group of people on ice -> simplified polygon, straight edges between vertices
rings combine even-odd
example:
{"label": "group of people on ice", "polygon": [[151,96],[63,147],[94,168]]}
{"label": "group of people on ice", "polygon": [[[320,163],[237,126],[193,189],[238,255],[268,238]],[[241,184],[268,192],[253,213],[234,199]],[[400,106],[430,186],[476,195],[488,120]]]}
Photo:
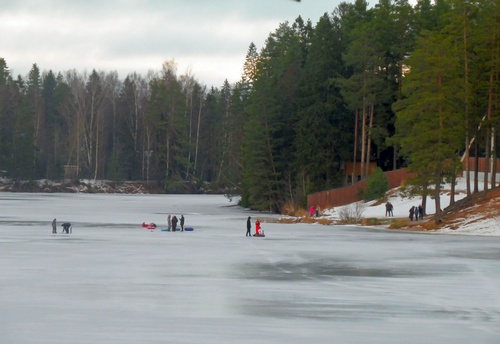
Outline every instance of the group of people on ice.
{"label": "group of people on ice", "polygon": [[[168,215],[167,220],[167,225],[170,231],[184,231],[184,227],[185,219],[183,215],[181,215],[179,219],[174,215],[175,216]],[[179,224],[180,229],[177,228],[177,225]]]}
{"label": "group of people on ice", "polygon": [[[179,219],[178,217],[174,215],[175,216],[168,215],[167,220],[167,226],[168,231],[184,231],[184,227],[185,219],[183,215],[181,215]],[[142,226],[143,228],[154,229],[158,226],[154,223],[152,223],[146,224],[148,223],[143,223]],[[179,229],[178,227],[179,224]]]}
{"label": "group of people on ice", "polygon": [[[258,218],[257,221],[255,223],[255,233],[253,236],[260,237],[265,237],[264,232],[261,228],[260,222]],[[247,221],[247,227],[246,236],[250,236],[251,238],[252,234],[251,233],[252,224],[251,223],[251,216],[248,216]]]}
{"label": "group of people on ice", "polygon": [[[62,233],[64,233],[69,234],[71,231],[72,233],[72,227],[71,223],[67,222],[66,222],[61,225],[63,228]],[[52,233],[55,234],[57,233],[57,221],[55,217],[52,222]]]}

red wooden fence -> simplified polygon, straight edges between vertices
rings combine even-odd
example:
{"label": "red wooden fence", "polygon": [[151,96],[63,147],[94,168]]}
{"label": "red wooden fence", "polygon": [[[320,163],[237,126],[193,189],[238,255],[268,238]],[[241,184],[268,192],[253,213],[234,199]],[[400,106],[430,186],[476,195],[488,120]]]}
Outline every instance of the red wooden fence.
{"label": "red wooden fence", "polygon": [[[366,180],[361,181],[351,185],[343,187],[315,193],[308,195],[308,207],[319,205],[321,209],[325,209],[348,204],[362,200],[361,195],[362,191],[366,189]],[[407,169],[401,169],[390,171],[384,173],[388,180],[390,189],[401,186],[403,182],[411,176]],[[479,167],[477,171],[484,172],[486,163],[485,158],[479,158],[478,162]],[[469,169],[474,172],[475,169],[475,158],[469,158]],[[497,173],[500,173],[500,159],[497,162]],[[465,170],[465,160],[463,163]]]}
{"label": "red wooden fence", "polygon": [[[361,193],[366,189],[367,183],[365,179],[361,181],[348,186],[315,193],[308,195],[308,207],[320,205],[318,206],[322,209],[331,208],[348,204],[362,200]],[[389,188],[393,188],[401,186],[404,181],[411,175],[406,169],[401,169],[390,171],[384,173],[388,180]]]}

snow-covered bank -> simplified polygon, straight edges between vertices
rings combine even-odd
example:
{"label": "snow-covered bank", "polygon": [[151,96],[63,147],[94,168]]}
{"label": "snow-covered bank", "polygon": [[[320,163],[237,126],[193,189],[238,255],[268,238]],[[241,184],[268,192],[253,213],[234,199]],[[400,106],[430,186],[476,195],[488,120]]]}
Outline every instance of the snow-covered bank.
{"label": "snow-covered bank", "polygon": [[[478,213],[474,215],[468,215],[452,227],[446,225],[442,228],[431,232],[438,233],[452,234],[473,235],[500,236],[500,207],[497,213],[480,214],[481,209],[477,209]],[[395,218],[407,218],[409,215],[409,209],[413,206],[418,206],[421,202],[421,197],[406,197],[396,189],[390,191],[388,199],[394,206],[393,212]],[[377,203],[372,201],[366,203],[362,215],[363,218],[385,218],[385,203]],[[459,178],[457,182],[455,196],[455,201],[463,199],[466,195],[466,182],[465,178]],[[443,190],[440,196],[442,208],[447,207],[450,203],[450,185],[444,185]],[[430,215],[435,214],[435,201],[428,196],[426,208],[426,214]],[[336,220],[340,219],[338,215],[342,207],[334,209],[327,209],[324,213]],[[484,183],[479,183],[479,188],[481,191]],[[345,207],[350,207],[353,205],[348,205]]]}

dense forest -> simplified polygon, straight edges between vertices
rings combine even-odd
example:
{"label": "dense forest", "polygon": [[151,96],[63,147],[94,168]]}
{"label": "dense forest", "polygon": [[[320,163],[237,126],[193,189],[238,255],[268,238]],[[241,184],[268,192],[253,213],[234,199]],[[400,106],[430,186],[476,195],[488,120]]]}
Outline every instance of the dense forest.
{"label": "dense forest", "polygon": [[175,61],[166,61],[160,70],[143,75],[132,73],[121,81],[116,72],[42,71],[35,62],[27,76],[11,76],[6,59],[0,56],[0,170],[14,180],[63,179],[70,165],[78,178],[143,181],[167,192],[196,192],[209,188],[242,195],[242,205],[261,210],[280,211],[285,204],[303,205],[309,193],[345,185],[348,181],[345,171],[346,162],[357,164],[361,179],[368,177],[370,161],[384,170],[408,167],[419,176],[414,184],[424,192],[438,189],[443,180],[455,176],[464,157],[479,156],[495,159],[499,112],[500,34],[500,12],[498,0],[420,0],[413,6],[406,0],[381,0],[372,7],[364,0],[345,2],[313,23],[299,17],[292,23],[284,22],[271,33],[261,49],[250,43],[243,66],[241,82],[209,88],[199,83],[189,71],[179,76]]}

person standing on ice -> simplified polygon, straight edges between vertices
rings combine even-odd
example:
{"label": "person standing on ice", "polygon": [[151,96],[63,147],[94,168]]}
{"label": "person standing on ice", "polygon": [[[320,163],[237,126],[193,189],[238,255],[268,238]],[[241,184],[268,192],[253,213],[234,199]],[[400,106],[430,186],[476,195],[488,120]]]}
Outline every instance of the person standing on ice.
{"label": "person standing on ice", "polygon": [[172,223],[171,219],[171,215],[168,215],[167,220],[167,225],[169,230],[171,230]]}
{"label": "person standing on ice", "polygon": [[180,222],[181,231],[184,231],[184,223],[185,219],[183,215],[181,213]]}
{"label": "person standing on ice", "polygon": [[252,237],[251,236],[251,218],[252,217],[248,216],[247,223],[247,227],[246,236]]}
{"label": "person standing on ice", "polygon": [[56,219],[54,218],[52,222],[52,233],[55,234],[57,233],[57,228]]}
{"label": "person standing on ice", "polygon": [[178,221],[177,217],[174,215],[172,218],[171,223],[172,221],[172,226],[171,231],[175,232],[176,230],[177,225]]}

